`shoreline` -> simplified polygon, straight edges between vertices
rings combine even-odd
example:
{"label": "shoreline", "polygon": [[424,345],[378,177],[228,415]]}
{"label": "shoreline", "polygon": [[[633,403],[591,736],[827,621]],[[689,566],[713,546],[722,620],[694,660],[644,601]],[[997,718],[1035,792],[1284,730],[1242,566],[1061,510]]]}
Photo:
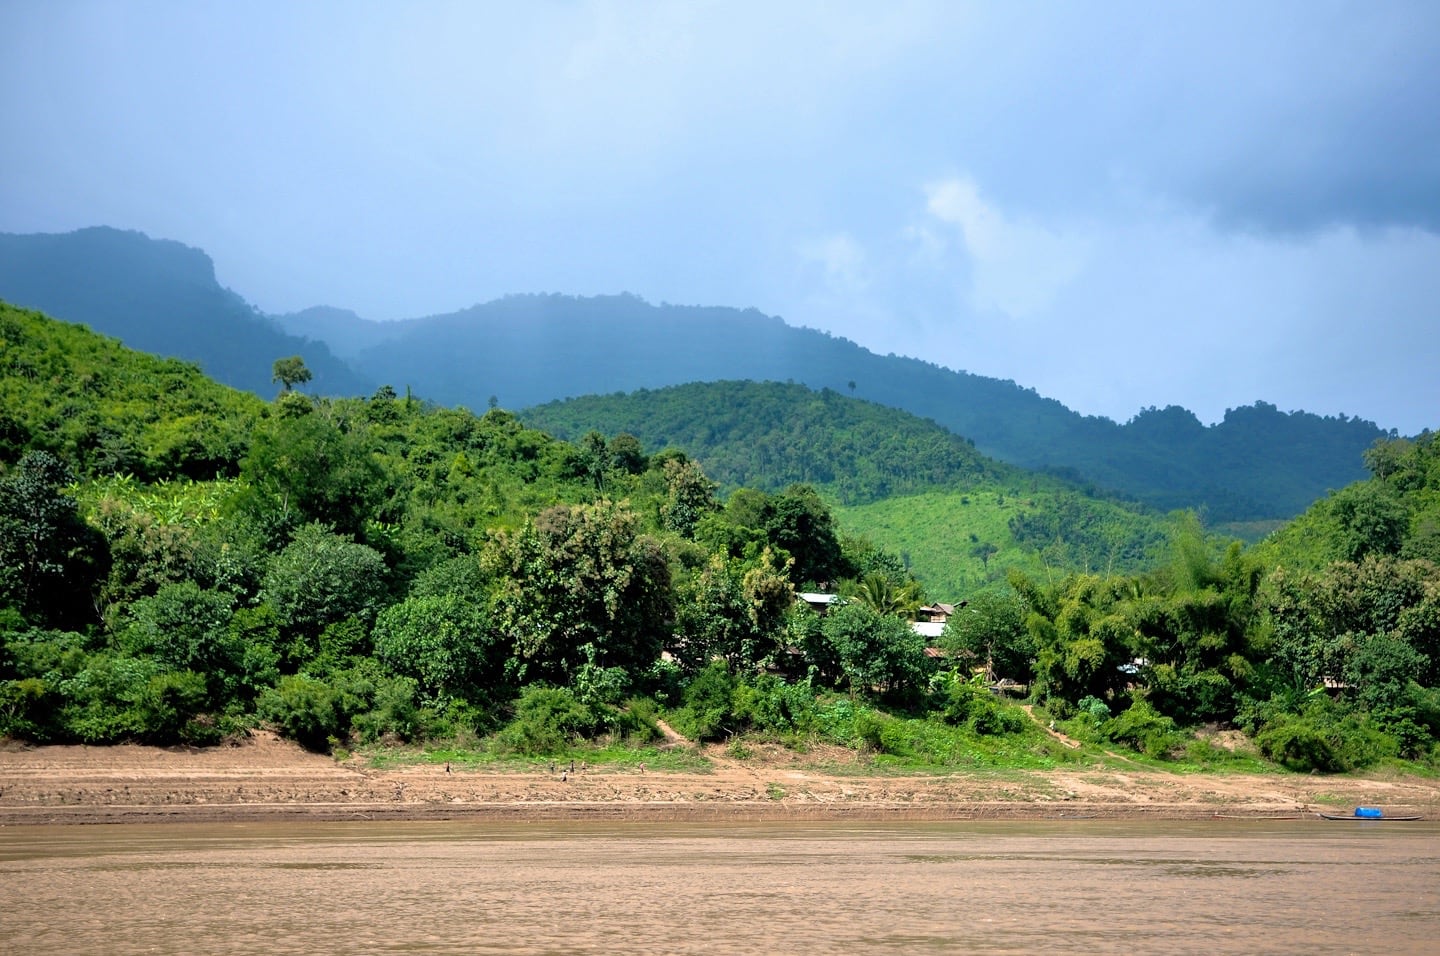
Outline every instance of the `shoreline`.
{"label": "shoreline", "polygon": [[1124,808],[1103,804],[1057,813],[1040,804],[1014,803],[986,805],[926,805],[861,803],[824,807],[748,803],[705,804],[639,804],[570,802],[550,804],[393,805],[381,804],[329,805],[313,804],[164,807],[139,806],[0,808],[0,828],[43,826],[337,822],[423,823],[427,822],[580,823],[726,823],[741,824],[857,822],[1064,821],[1128,822],[1149,821],[1192,822],[1209,820],[1250,821],[1321,820],[1316,811],[1235,813],[1208,812],[1185,805]]}
{"label": "shoreline", "polygon": [[1114,764],[1051,770],[956,771],[896,776],[818,768],[782,751],[739,762],[712,750],[710,772],[649,771],[605,766],[561,774],[473,769],[431,763],[382,770],[309,752],[261,731],[242,741],[205,749],[170,749],[138,746],[0,745],[0,827],[45,825],[343,821],[669,822],[946,821],[977,820],[1316,820],[1320,811],[1347,813],[1357,805],[1383,806],[1386,815],[1418,814],[1428,820],[1440,820],[1440,780],[1420,777],[1169,773],[1117,760]]}

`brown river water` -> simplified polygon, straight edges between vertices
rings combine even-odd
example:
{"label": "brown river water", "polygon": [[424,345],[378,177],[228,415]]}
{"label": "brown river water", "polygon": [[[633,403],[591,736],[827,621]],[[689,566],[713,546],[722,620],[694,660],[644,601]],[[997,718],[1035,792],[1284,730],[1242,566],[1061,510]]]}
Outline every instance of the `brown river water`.
{"label": "brown river water", "polygon": [[856,824],[525,824],[467,823],[168,824],[0,827],[0,952],[9,954],[576,953],[1440,953],[1440,823],[1215,820],[1191,823],[1059,821]]}

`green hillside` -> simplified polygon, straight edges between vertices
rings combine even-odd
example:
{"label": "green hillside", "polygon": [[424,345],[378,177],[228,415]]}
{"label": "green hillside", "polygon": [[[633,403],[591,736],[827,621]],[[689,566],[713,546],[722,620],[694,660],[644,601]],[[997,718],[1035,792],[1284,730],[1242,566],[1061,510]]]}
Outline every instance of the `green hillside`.
{"label": "green hillside", "polygon": [[1040,579],[1054,580],[1072,573],[1133,574],[1164,562],[1174,523],[1115,503],[1085,497],[1076,493],[1047,489],[1021,494],[989,486],[967,491],[937,491],[854,506],[838,506],[834,511],[843,528],[900,555],[904,563],[937,599],[951,602],[972,596],[976,591],[1003,584],[1012,568]]}
{"label": "green hillside", "polygon": [[116,340],[0,302],[0,461],[16,461],[25,450],[46,450],[66,460],[82,475],[130,473],[144,480],[178,476],[201,479],[234,474],[245,451],[251,425],[266,405],[256,397],[217,384],[189,362],[159,358],[121,348]]}
{"label": "green hillside", "polygon": [[1337,490],[1315,503],[1302,515],[1258,544],[1253,553],[1268,565],[1301,572],[1316,572],[1337,562],[1356,562],[1375,555],[1440,563],[1440,451],[1435,432],[1427,432],[1414,439],[1397,439],[1380,443],[1367,452],[1365,458],[1373,477]]}
{"label": "green hillside", "polygon": [[677,447],[695,459],[725,488],[748,487],[776,491],[796,482],[809,483],[834,502],[843,529],[899,555],[932,594],[954,599],[1003,578],[1010,567],[1051,574],[1099,570],[1128,574],[1156,561],[1170,524],[1138,507],[1098,498],[1055,477],[1025,471],[981,456],[970,443],[928,420],[826,389],[817,392],[796,384],[723,382],[685,385],[624,395],[590,396],[527,410],[525,420],[574,441],[592,427],[634,434],[648,447]]}
{"label": "green hillside", "polygon": [[[313,374],[312,390],[325,395],[363,395],[382,382],[446,405],[485,409],[493,399],[512,409],[581,395],[727,380],[794,382],[851,395],[934,420],[997,461],[1057,473],[1161,510],[1193,509],[1249,538],[1302,511],[1317,497],[1365,476],[1360,454],[1385,433],[1367,420],[1284,411],[1262,401],[1229,410],[1220,422],[1206,427],[1182,407],[1142,409],[1126,423],[1081,415],[1012,381],[983,377],[907,357],[877,355],[843,339],[750,310],[650,304],[634,296],[514,295],[444,315],[377,324],[344,311],[319,307],[276,318],[267,317],[215,281],[214,267],[202,251],[128,232],[96,227],[62,235],[0,235],[0,298],[88,325],[133,347],[191,360],[216,379],[263,396],[272,395],[268,364],[277,356],[302,354]],[[905,481],[884,493],[904,493]]]}
{"label": "green hillside", "polygon": [[641,391],[628,395],[589,396],[535,407],[524,412],[525,420],[562,438],[577,440],[588,431],[634,434],[648,448],[678,447],[696,459],[723,488],[751,487],[774,491],[796,483],[810,483],[844,504],[860,504],[941,487],[970,486],[1018,479],[1022,471],[982,456],[972,444],[935,424],[901,411],[846,396],[829,389],[814,390],[794,383],[712,382]]}
{"label": "green hillside", "polygon": [[[1222,421],[1207,427],[1182,407],[1143,409],[1127,423],[1081,415],[1012,381],[983,377],[903,356],[874,354],[849,341],[748,310],[650,304],[634,296],[515,295],[450,314],[389,324],[386,341],[354,356],[358,368],[375,380],[410,383],[435,400],[479,409],[493,396],[513,408],[573,397],[664,388],[685,383],[736,380],[792,382],[849,394],[931,420],[970,440],[985,455],[1028,469],[1055,471],[1141,501],[1160,511],[1193,507],[1215,523],[1288,519],[1327,491],[1363,477],[1361,453],[1385,433],[1370,421],[1281,410],[1262,401],[1227,411]],[[347,335],[373,336],[374,327],[359,322],[297,325],[340,343]]]}
{"label": "green hillside", "polygon": [[[916,769],[1077,760],[973,672],[1017,680],[1070,737],[1192,767],[1233,762],[1192,732],[1203,725],[1242,728],[1263,756],[1293,770],[1336,772],[1383,764],[1432,768],[1440,762],[1440,468],[1433,435],[1376,446],[1367,458],[1375,478],[1340,490],[1253,552],[1206,537],[1194,517],[1176,516],[1169,527],[1049,479],[993,466],[916,422],[885,425],[850,400],[783,387],[726,392],[736,419],[786,427],[785,402],[811,403],[804,428],[767,447],[763,427],[736,428],[733,459],[753,469],[745,444],[786,450],[785,465],[863,475],[850,494],[872,494],[880,481],[919,481],[919,465],[938,456],[947,488],[833,510],[813,485],[737,489],[722,498],[700,465],[675,449],[650,451],[633,434],[558,440],[496,407],[482,415],[428,404],[383,386],[368,398],[328,399],[287,390],[269,403],[212,383],[187,364],[137,354],[87,330],[0,305],[4,410],[0,451],[0,737],[39,742],[209,744],[264,724],[315,749],[439,740],[497,760],[559,755],[655,761],[660,717],[696,740],[753,734],[773,742],[839,744]],[[913,629],[923,584],[938,600],[969,600],[936,637]],[[795,594],[823,587],[839,593],[822,618]],[[871,443],[895,463],[849,467]]]}

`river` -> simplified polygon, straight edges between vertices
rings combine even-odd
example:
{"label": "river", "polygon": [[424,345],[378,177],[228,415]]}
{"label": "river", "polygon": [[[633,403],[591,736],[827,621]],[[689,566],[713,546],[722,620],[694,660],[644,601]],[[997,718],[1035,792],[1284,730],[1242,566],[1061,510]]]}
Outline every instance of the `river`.
{"label": "river", "polygon": [[1216,820],[1190,823],[1057,820],[1032,822],[759,825],[414,823],[48,826],[0,827],[0,951],[16,954],[568,953],[1435,953],[1440,946],[1440,823]]}

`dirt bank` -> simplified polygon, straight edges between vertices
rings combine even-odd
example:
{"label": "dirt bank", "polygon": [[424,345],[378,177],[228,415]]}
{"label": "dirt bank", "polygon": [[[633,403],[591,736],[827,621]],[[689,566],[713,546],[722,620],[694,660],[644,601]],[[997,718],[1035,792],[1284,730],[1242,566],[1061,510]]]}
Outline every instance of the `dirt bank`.
{"label": "dirt bank", "polygon": [[310,753],[264,732],[238,743],[200,750],[120,746],[0,747],[0,824],[326,819],[706,820],[1051,818],[1066,817],[1183,819],[1300,816],[1362,804],[1383,806],[1388,814],[1417,813],[1440,819],[1440,781],[1411,777],[1173,774],[1141,768],[1122,760],[1103,767],[1044,771],[957,772],[918,776],[881,776],[843,762],[845,751],[824,762],[839,770],[816,770],[817,756],[762,749],[742,762],[712,751],[713,771],[685,773],[606,768],[578,769],[576,773],[502,772],[430,765],[376,771],[359,760],[341,761]]}

